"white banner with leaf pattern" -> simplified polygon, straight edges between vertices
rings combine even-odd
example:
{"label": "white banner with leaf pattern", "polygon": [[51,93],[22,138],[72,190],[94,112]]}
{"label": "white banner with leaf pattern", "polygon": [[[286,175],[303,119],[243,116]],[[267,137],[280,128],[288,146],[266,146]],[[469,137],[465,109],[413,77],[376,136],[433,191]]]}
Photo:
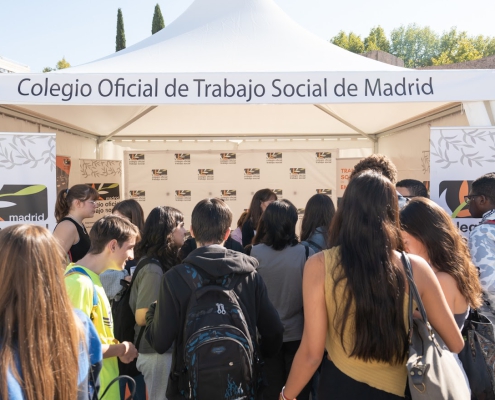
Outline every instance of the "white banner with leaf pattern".
{"label": "white banner with leaf pattern", "polygon": [[56,223],[54,215],[54,208],[56,200],[56,134],[0,133],[0,229],[13,224],[26,223],[44,226],[52,232]]}
{"label": "white banner with leaf pattern", "polygon": [[87,230],[93,226],[94,222],[103,216],[111,213],[113,208],[121,199],[122,173],[122,162],[115,160],[103,160],[81,159],[79,161],[80,170],[79,173],[80,179],[80,183],[87,184],[95,188],[99,193],[99,198],[97,202],[97,208],[94,217],[83,220]]}
{"label": "white banner with leaf pattern", "polygon": [[473,181],[484,174],[495,171],[495,127],[433,127],[430,132],[430,176],[431,184],[430,189],[431,199],[443,207],[452,217],[462,233],[466,236],[480,221],[471,217],[464,196],[468,195]]}

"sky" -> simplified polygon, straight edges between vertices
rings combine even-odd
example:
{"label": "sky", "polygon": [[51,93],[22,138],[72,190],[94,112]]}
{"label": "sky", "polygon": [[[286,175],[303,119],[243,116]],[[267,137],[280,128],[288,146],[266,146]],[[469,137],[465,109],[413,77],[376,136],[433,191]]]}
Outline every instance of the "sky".
{"label": "sky", "polygon": [[[151,35],[151,23],[156,0],[87,0],[83,1],[51,0],[0,0],[0,56],[30,66],[32,72],[41,72],[44,67],[53,67],[63,57],[74,66],[98,59],[114,52],[116,31],[117,9],[121,8],[123,13],[127,47],[140,41]],[[327,41],[341,30],[354,32],[365,38],[373,26],[381,25],[388,35],[392,29],[413,23],[423,26],[429,26],[439,34],[454,26],[473,35],[495,36],[495,25],[493,21],[495,0],[475,0],[469,3],[464,0],[350,0],[264,0],[273,1],[292,18],[306,29]],[[191,4],[193,0],[158,0],[166,25],[172,22]]]}

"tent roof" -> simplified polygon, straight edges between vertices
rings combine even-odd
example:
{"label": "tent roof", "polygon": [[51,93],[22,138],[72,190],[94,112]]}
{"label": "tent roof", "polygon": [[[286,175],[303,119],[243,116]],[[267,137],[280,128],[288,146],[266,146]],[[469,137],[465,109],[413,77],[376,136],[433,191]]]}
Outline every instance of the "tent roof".
{"label": "tent roof", "polygon": [[[126,49],[90,63],[49,74],[11,74],[0,77],[0,101],[16,115],[26,114],[41,121],[53,122],[79,132],[94,134],[101,141],[114,137],[169,137],[324,136],[371,136],[417,121],[458,111],[460,101],[495,100],[495,74],[491,71],[419,71],[396,67],[351,53],[317,37],[297,25],[271,0],[197,0],[176,20],[158,33]],[[227,81],[237,87],[259,84],[265,89],[262,97],[253,95],[251,100],[238,95],[205,96],[205,86],[199,94],[199,77],[220,87]],[[188,85],[188,96],[168,95],[164,87],[174,81]],[[137,85],[146,83],[156,91],[154,96],[129,95],[137,92]],[[66,86],[73,90],[70,97],[61,95],[61,89],[52,94],[53,85],[59,89]],[[280,88],[287,83],[288,91],[274,97],[274,81]],[[337,95],[337,86],[346,83],[347,96]],[[324,95],[313,96],[314,84],[324,89]],[[396,91],[392,95],[383,94],[387,84]],[[81,91],[75,95],[76,81]],[[356,88],[354,93],[348,93],[353,84]],[[300,88],[302,96],[293,94]]]}
{"label": "tent roof", "polygon": [[347,51],[324,40],[305,30],[288,17],[272,0],[196,0],[183,14],[163,30],[130,47],[91,63],[61,71],[61,73],[133,73],[153,72],[157,73],[234,72],[258,72],[375,71],[396,71],[402,68],[375,61]]}

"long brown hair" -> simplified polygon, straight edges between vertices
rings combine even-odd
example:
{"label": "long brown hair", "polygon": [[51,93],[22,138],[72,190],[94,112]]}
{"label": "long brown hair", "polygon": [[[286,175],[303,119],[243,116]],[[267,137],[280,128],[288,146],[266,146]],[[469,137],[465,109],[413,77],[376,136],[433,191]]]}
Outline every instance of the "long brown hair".
{"label": "long brown hair", "polygon": [[[9,369],[20,385],[27,400],[41,400],[54,399],[61,400],[77,398],[79,345],[82,337],[82,332],[75,318],[70,301],[66,293],[63,276],[64,266],[64,254],[58,243],[45,228],[33,225],[14,225],[0,231],[0,280],[2,289],[0,291],[0,398],[8,399],[7,374]],[[19,373],[16,364],[16,358],[20,369]]]}
{"label": "long brown hair", "polygon": [[301,241],[306,241],[314,234],[317,228],[322,227],[324,228],[324,235],[326,236],[332,220],[335,214],[335,207],[333,201],[328,195],[319,193],[312,196],[308,201],[305,207],[304,215],[302,220],[300,237]]}
{"label": "long brown hair", "polygon": [[261,216],[263,212],[261,208],[261,203],[267,201],[271,199],[277,200],[277,195],[273,190],[266,188],[268,189],[263,189],[259,190],[254,194],[251,202],[246,220],[250,220],[252,223],[253,229],[256,230]]}
{"label": "long brown hair", "polygon": [[430,262],[437,270],[447,273],[455,279],[458,289],[473,308],[478,308],[482,303],[481,297],[482,291],[477,270],[471,260],[468,248],[466,244],[451,218],[441,207],[429,199],[417,197],[408,202],[400,212],[401,228],[421,242],[426,248]]}
{"label": "long brown hair", "polygon": [[82,202],[88,200],[96,200],[99,198],[99,194],[97,190],[89,185],[83,184],[78,184],[73,186],[69,189],[61,190],[57,195],[55,209],[55,217],[58,223],[65,217],[69,214],[72,203],[76,200],[78,200]]}
{"label": "long brown hair", "polygon": [[[344,348],[345,330],[347,323],[354,327],[356,334],[353,348],[345,351],[350,351],[349,357],[356,357],[365,361],[378,361],[393,364],[403,363],[407,352],[407,339],[404,314],[405,275],[401,267],[394,264],[394,250],[402,250],[398,212],[398,200],[395,188],[387,178],[379,173],[369,170],[361,173],[351,179],[331,224],[329,235],[329,247],[340,246],[341,274],[337,268],[333,277],[335,283],[333,297],[339,311],[334,318],[334,325],[340,334],[341,343]],[[344,286],[344,298],[338,298],[335,290],[341,282]],[[356,311],[351,313],[353,303]]]}

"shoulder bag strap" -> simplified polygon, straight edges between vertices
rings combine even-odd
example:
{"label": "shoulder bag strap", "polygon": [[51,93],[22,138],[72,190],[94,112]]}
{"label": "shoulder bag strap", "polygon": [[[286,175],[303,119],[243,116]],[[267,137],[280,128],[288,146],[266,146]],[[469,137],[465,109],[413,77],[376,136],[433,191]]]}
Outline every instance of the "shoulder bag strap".
{"label": "shoulder bag strap", "polygon": [[495,220],[487,220],[483,222],[479,225],[487,224],[485,225],[495,225]]}
{"label": "shoulder bag strap", "polygon": [[309,246],[304,245],[305,249],[305,256],[306,260],[308,259],[309,255]]}
{"label": "shoulder bag strap", "polygon": [[413,321],[413,315],[412,298],[415,300],[422,318],[430,333],[432,336],[433,332],[431,326],[428,321],[426,311],[423,304],[416,285],[413,278],[412,269],[409,259],[404,251],[402,253],[401,258],[406,274],[409,284],[409,321],[410,325],[409,332],[409,341],[412,337]]}

